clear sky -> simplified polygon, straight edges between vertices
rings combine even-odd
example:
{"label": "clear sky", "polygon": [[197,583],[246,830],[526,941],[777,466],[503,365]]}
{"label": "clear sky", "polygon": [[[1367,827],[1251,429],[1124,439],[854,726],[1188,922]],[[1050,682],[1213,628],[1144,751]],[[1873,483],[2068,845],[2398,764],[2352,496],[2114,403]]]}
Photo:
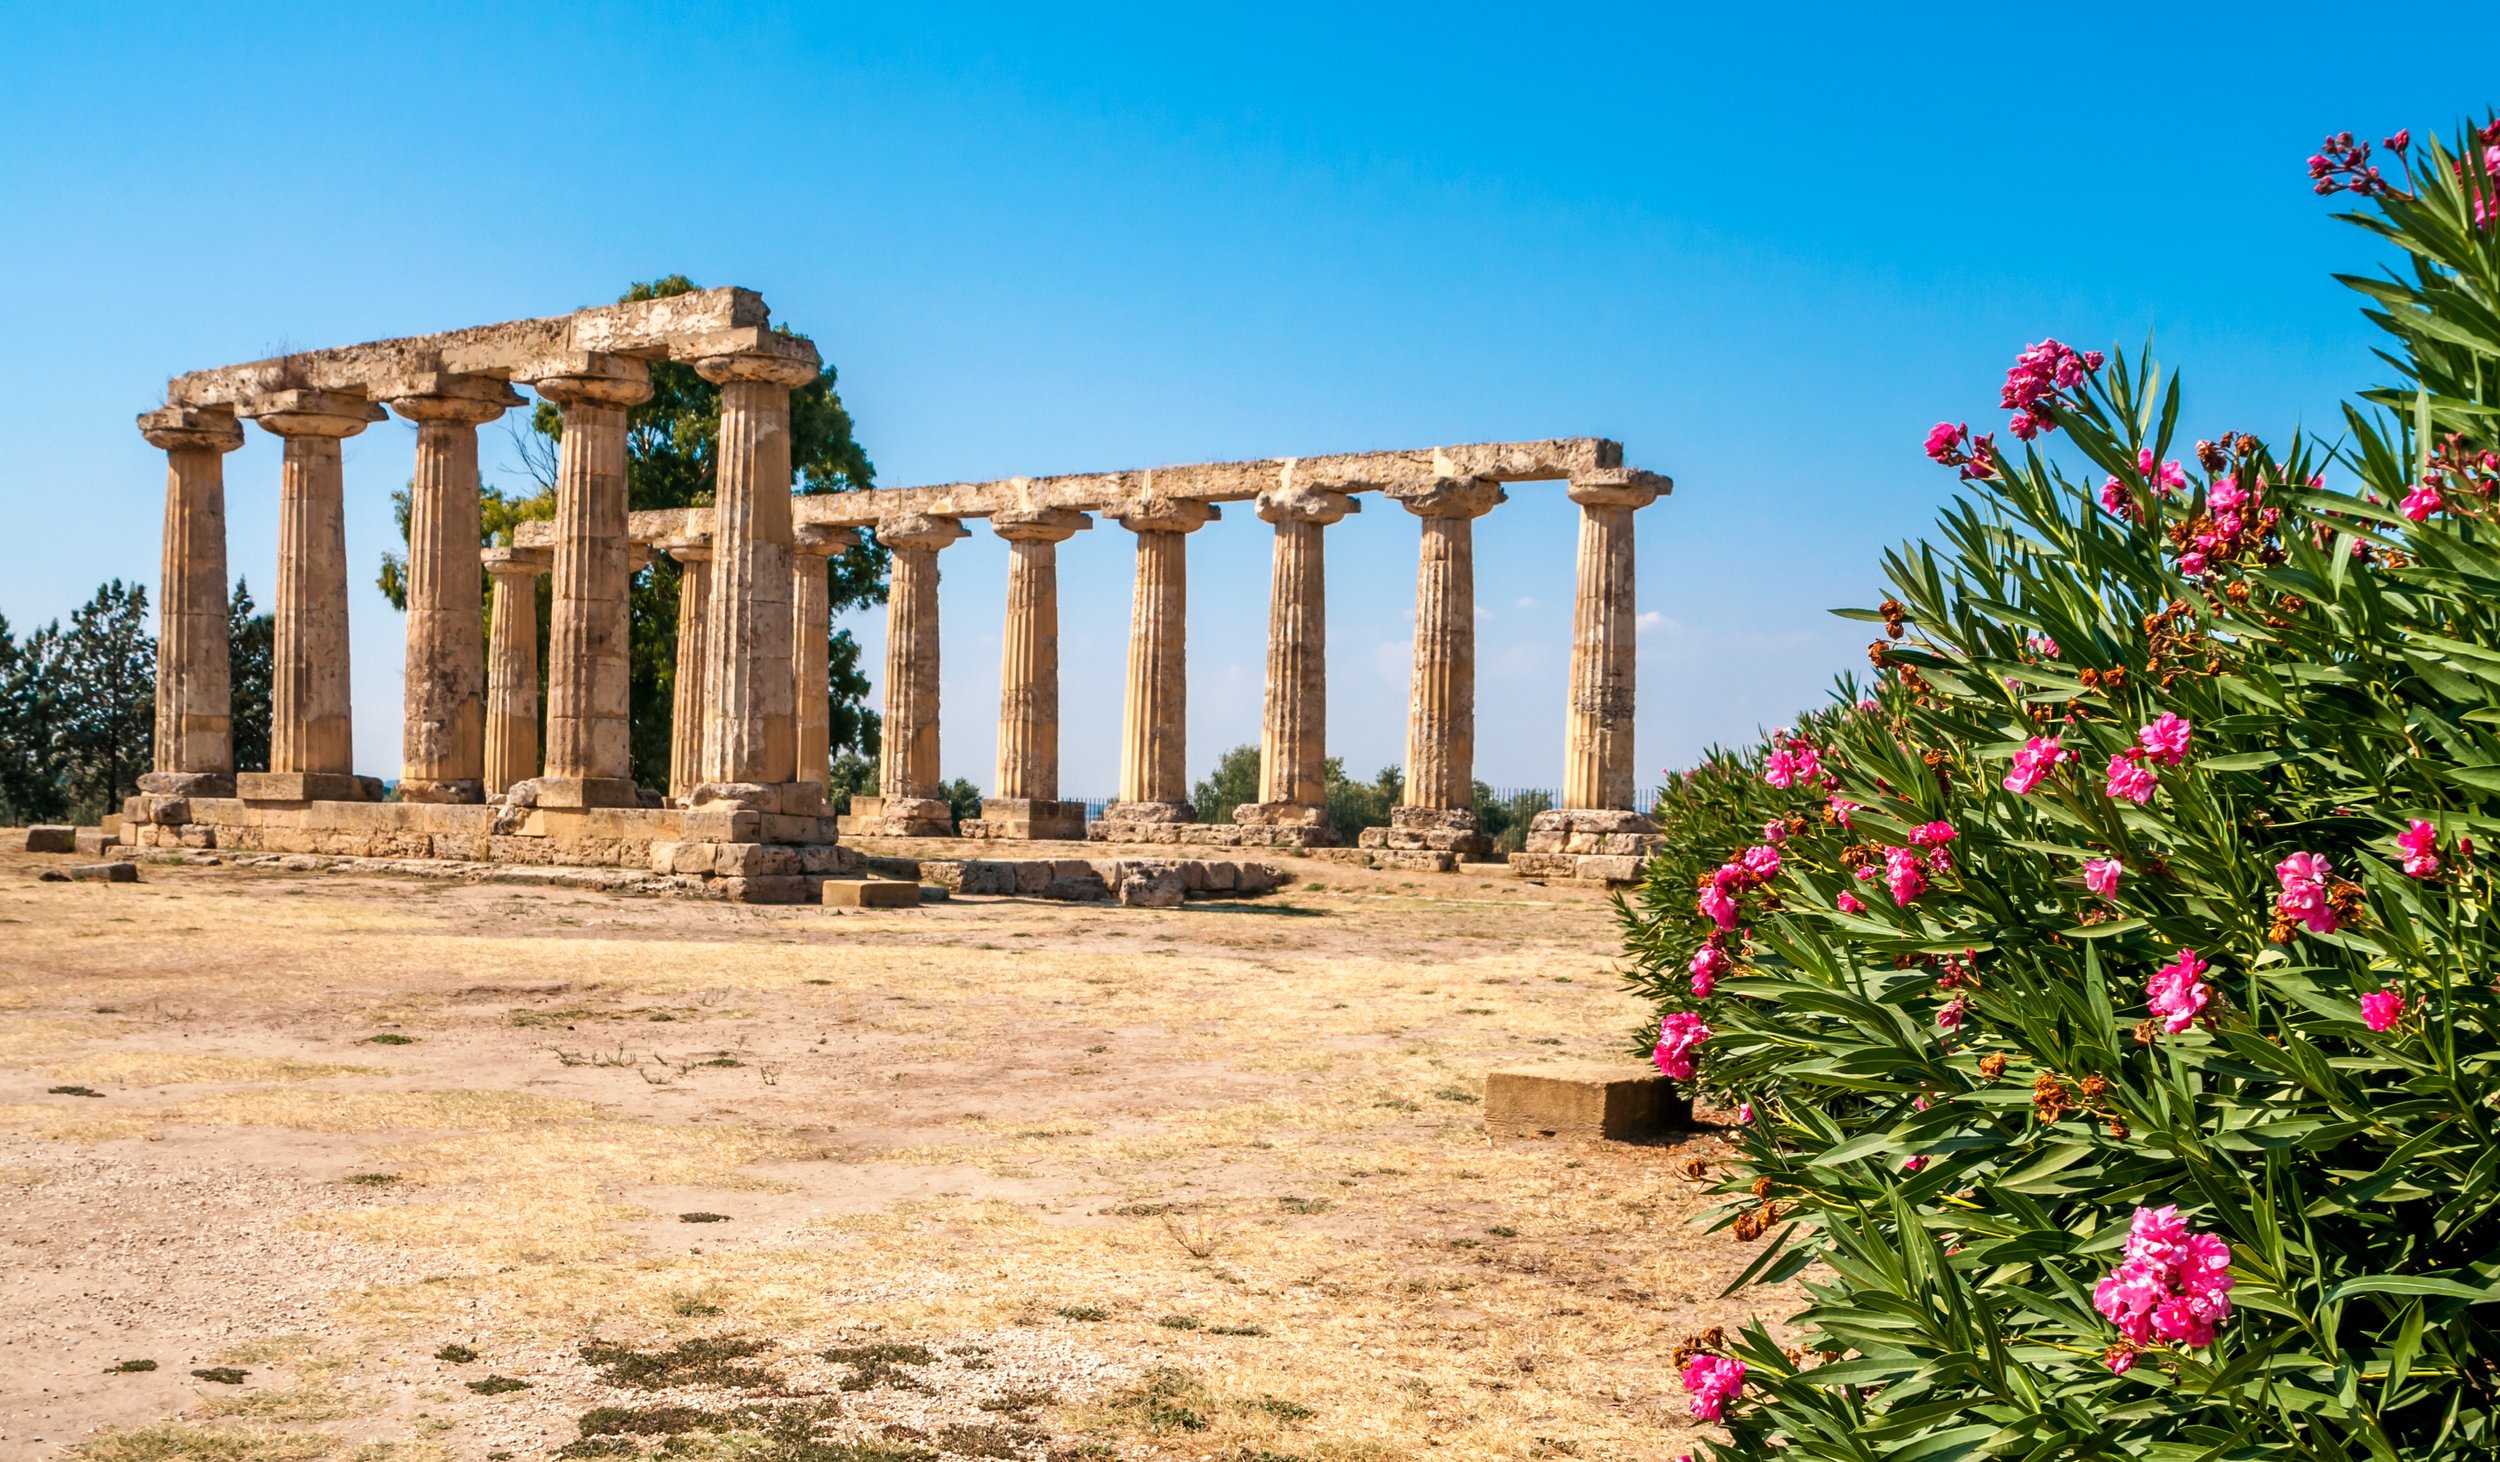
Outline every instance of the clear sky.
{"label": "clear sky", "polygon": [[[2349,6],[2149,6],[1146,7],[1067,18],[1040,7],[487,6],[13,7],[0,117],[1,611],[19,628],[65,613],[108,577],[156,579],[163,465],[131,427],[173,373],[272,353],[570,310],[669,271],[757,289],[833,361],[883,485],[1562,434],[1610,436],[1679,489],[1640,517],[1640,751],[1653,769],[1782,720],[1860,659],[1865,633],[1823,611],[1874,599],[1879,549],[1923,528],[1952,482],[1917,450],[1939,416],[1995,421],[1995,384],[2018,348],[2049,333],[2084,346],[2155,341],[2189,376],[2191,433],[2330,422],[2337,398],[2379,376],[2355,299],[2327,277],[2378,260],[2307,188],[2301,163],[2327,131],[2446,128],[2497,91],[2475,47],[2384,44]],[[1479,775],[1501,786],[1557,784],[1572,592],[1572,510],[1552,484],[1522,486],[1479,530]],[[1416,524],[1378,501],[1329,534],[1331,745],[1359,775],[1401,757]],[[1192,539],[1191,771],[1258,732],[1268,530],[1240,507]],[[1131,540],[1107,524],[1062,548],[1065,795],[1115,791]],[[414,434],[394,420],[347,444],[358,769],[396,775],[401,622],[371,585]],[[984,530],[944,555],[945,772],[991,781],[1005,546]],[[274,583],[276,442],[259,434],[227,463],[232,566],[266,603]]]}

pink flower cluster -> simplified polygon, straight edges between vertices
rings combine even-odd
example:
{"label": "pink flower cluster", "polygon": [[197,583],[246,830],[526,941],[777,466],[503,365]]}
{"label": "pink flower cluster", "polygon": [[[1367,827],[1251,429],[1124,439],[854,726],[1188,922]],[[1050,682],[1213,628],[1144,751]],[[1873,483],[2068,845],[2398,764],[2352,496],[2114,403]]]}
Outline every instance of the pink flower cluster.
{"label": "pink flower cluster", "polygon": [[1736,895],[1768,883],[1779,875],[1782,864],[1778,848],[1763,843],[1725,863],[1710,876],[1697,898],[1697,912],[1711,919],[1721,931],[1732,930],[1736,925],[1739,908]]}
{"label": "pink flower cluster", "polygon": [[2342,920],[2327,898],[2327,885],[2332,876],[2331,864],[2324,855],[2297,851],[2278,864],[2276,870],[2281,889],[2276,901],[2277,912],[2284,918],[2297,921],[2313,933],[2324,934],[2336,932]]}
{"label": "pink flower cluster", "polygon": [[1852,914],[1864,913],[1865,904],[1852,893],[1844,891],[1837,895],[1835,902],[1836,908],[1841,912]]}
{"label": "pink flower cluster", "polygon": [[2407,831],[2398,835],[2395,841],[2403,854],[2402,871],[2414,879],[2426,879],[2437,875],[2441,865],[2436,853],[2438,839],[2435,828],[2427,821],[2416,819],[2411,821]]}
{"label": "pink flower cluster", "polygon": [[1967,997],[1957,995],[1939,1008],[1936,1019],[1940,1029],[1950,1032],[1959,1029],[1966,1016],[1969,1003]]}
{"label": "pink flower cluster", "polygon": [[2211,968],[2191,951],[2183,948],[2175,959],[2148,979],[2146,989],[2150,1012],[2162,1021],[2164,1030],[2173,1035],[2189,1030],[2209,1002],[2210,990],[2201,978]]}
{"label": "pink flower cluster", "polygon": [[[1896,904],[1906,907],[1928,890],[1929,876],[1950,873],[1954,865],[1948,845],[1959,833],[1947,822],[1935,821],[1911,830],[1911,845],[1885,849],[1882,876]],[[1859,913],[1864,907],[1848,895],[1843,895],[1842,910]],[[1876,876],[1876,869],[1870,864],[1859,867],[1857,876],[1864,880]]]}
{"label": "pink flower cluster", "polygon": [[2400,511],[2407,519],[2419,523],[2446,507],[2437,484],[2426,480],[2414,485],[2398,506]]}
{"label": "pink flower cluster", "polygon": [[2192,734],[2192,722],[2174,713],[2166,712],[2138,730],[2138,744],[2149,759],[2160,764],[2176,766],[2183,762],[2188,751]]}
{"label": "pink flower cluster", "polygon": [[1691,991],[1695,998],[1706,999],[1714,993],[1717,980],[1731,968],[1731,963],[1721,943],[1722,933],[1714,932],[1689,961]]}
{"label": "pink flower cluster", "polygon": [[2091,859],[2083,864],[2084,879],[2087,890],[2098,897],[2114,900],[2124,871],[2124,864],[2116,859]]}
{"label": "pink flower cluster", "polygon": [[1834,823],[1843,830],[1849,830],[1852,826],[1850,813],[1860,809],[1861,805],[1847,799],[1835,795],[1827,797],[1827,811]]}
{"label": "pink flower cluster", "polygon": [[[2213,1343],[2216,1327],[2230,1316],[2230,1246],[2213,1235],[2190,1232],[2174,1205],[2156,1209],[2139,1207],[2132,1220],[2122,1262],[2095,1287],[2094,1306],[2133,1348],[2160,1339],[2199,1348]],[[2122,1373],[2134,1364],[2134,1350],[2113,1348],[2106,1362],[2112,1371]]]}
{"label": "pink flower cluster", "polygon": [[[2166,498],[2186,485],[2186,478],[2181,464],[2174,460],[2157,463],[2154,453],[2148,448],[2139,450],[2137,460],[2138,474],[2145,484],[2160,497]],[[2128,487],[2113,474],[2105,480],[2100,494],[2103,507],[2114,515],[2133,521],[2135,517],[2134,501]]]}
{"label": "pink flower cluster", "polygon": [[[2370,161],[2371,145],[2365,141],[2356,141],[2349,130],[2326,138],[2319,153],[2311,156],[2306,163],[2316,194],[2327,195],[2349,190],[2366,198],[2394,191]],[[2402,154],[2409,145],[2409,131],[2402,131],[2382,141],[2391,152]]]}
{"label": "pink flower cluster", "polygon": [[2144,755],[2141,748],[2127,748],[2111,758],[2105,776],[2105,795],[2114,800],[2122,799],[2138,805],[2147,804],[2158,784],[2158,776],[2139,759]]}
{"label": "pink flower cluster", "polygon": [[1727,1404],[1741,1396],[1747,1369],[1743,1361],[1704,1353],[1694,1355],[1682,1370],[1682,1382],[1691,1396],[1690,1408],[1693,1415],[1702,1421],[1715,1422],[1722,1420]]}
{"label": "pink flower cluster", "polygon": [[2009,774],[2001,781],[2005,789],[2020,795],[2027,795],[2036,789],[2057,765],[2072,758],[2073,754],[2065,750],[2057,738],[2034,736],[2015,754]]}
{"label": "pink flower cluster", "polygon": [[1775,732],[1775,739],[1782,739],[1784,743],[1773,750],[1764,762],[1763,779],[1769,786],[1782,789],[1819,785],[1836,786],[1836,778],[1831,777],[1822,766],[1818,750],[1806,739]]}
{"label": "pink flower cluster", "polygon": [[2015,412],[2008,427],[2019,438],[2027,442],[2056,426],[2047,409],[2057,393],[2074,388],[2102,367],[2103,355],[2098,351],[2078,352],[2052,339],[2027,347],[2009,370],[2001,394],[2001,405]]}
{"label": "pink flower cluster", "polygon": [[1695,1074],[1694,1052],[1715,1033],[1697,1016],[1687,1012],[1671,1012],[1662,1018],[1660,1032],[1653,1054],[1653,1062],[1664,1075],[1677,1080],[1690,1080]]}
{"label": "pink flower cluster", "polygon": [[1958,469],[1963,481],[1987,481],[1995,478],[1995,469],[1989,455],[1994,451],[1992,433],[1973,437],[1966,425],[1939,421],[1929,432],[1924,444],[1926,455],[1939,464]]}
{"label": "pink flower cluster", "polygon": [[2358,1003],[2365,1023],[2372,1032],[2385,1032],[2399,1023],[2405,1011],[2406,1003],[2401,992],[2391,988],[2364,994]]}

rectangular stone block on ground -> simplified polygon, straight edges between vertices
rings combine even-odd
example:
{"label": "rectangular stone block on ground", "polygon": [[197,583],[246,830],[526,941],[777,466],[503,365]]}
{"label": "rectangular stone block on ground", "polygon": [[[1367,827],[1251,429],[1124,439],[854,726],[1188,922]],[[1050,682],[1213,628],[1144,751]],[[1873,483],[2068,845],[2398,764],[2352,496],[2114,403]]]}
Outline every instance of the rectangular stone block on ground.
{"label": "rectangular stone block on ground", "polygon": [[1690,1125],[1690,1098],[1651,1066],[1625,1063],[1569,1062],[1501,1069],[1488,1074],[1485,1096],[1485,1125],[1488,1136],[1582,1141],[1635,1139]]}
{"label": "rectangular stone block on ground", "polygon": [[827,879],[822,888],[822,901],[825,906],[837,908],[905,908],[919,906],[922,891],[917,883],[882,879],[851,880],[846,879]]}
{"label": "rectangular stone block on ground", "polygon": [[25,851],[31,853],[75,853],[77,828],[67,825],[38,825],[29,828],[26,834]]}

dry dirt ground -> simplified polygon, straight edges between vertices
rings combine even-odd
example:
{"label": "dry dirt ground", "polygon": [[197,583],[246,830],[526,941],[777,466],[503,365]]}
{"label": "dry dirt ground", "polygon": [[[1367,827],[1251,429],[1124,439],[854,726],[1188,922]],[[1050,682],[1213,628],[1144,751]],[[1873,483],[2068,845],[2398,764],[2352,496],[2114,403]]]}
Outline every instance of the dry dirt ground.
{"label": "dry dirt ground", "polygon": [[1609,907],[1591,893],[1300,864],[1292,890],[1263,900],[1156,911],[987,899],[851,914],[369,876],[146,865],[138,885],[36,882],[51,860],[2,854],[0,874],[0,1456],[110,1462],[671,1457],[837,1462],[942,1458],[1674,1458],[1692,1439],[1669,1353],[1681,1338],[1747,1309],[1715,1297],[1754,1251],[1690,1223],[1713,1202],[1685,1168],[1721,1150],[1708,1132],[1653,1146],[1489,1145],[1480,1128],[1483,1072],[1508,1063],[1614,1055],[1639,1014],[1615,976]]}

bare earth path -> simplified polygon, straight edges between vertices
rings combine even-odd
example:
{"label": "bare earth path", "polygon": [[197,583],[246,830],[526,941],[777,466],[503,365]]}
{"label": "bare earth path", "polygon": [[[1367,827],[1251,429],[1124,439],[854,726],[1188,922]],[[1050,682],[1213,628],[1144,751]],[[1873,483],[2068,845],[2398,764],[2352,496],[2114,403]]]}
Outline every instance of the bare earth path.
{"label": "bare earth path", "polygon": [[354,1459],[717,1456],[788,1462],[915,1458],[1672,1458],[1691,1442],[1668,1356],[1680,1338],[1743,1313],[1715,1295],[1754,1251],[1686,1224],[1710,1202],[1685,1166],[1719,1152],[1708,1136],[1659,1147],[1494,1147],[1480,1132],[1482,1072],[1524,1060],[1610,1056],[1639,1013],[1614,978],[1609,910],[1597,896],[1470,878],[1418,879],[1314,865],[1292,891],[1260,902],[1155,911],[970,899],[909,911],[842,914],[375,877],[146,866],[140,885],[37,884],[44,860],[0,855],[0,1458]]}

